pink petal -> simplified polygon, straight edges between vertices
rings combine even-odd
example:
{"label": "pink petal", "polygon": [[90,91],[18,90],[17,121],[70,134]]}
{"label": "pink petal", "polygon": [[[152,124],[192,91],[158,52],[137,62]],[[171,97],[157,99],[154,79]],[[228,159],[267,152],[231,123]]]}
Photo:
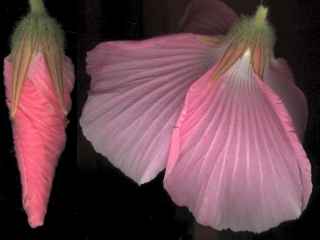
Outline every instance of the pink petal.
{"label": "pink petal", "polygon": [[285,106],[277,95],[262,81],[254,73],[249,64],[250,58],[243,57],[217,81],[212,80],[214,67],[192,85],[188,92],[183,110],[178,120],[177,125],[173,133],[165,180],[165,187],[174,201],[181,206],[187,206],[200,224],[207,225],[219,230],[230,228],[235,231],[245,231],[262,232],[280,224],[281,222],[298,218],[307,204],[312,189],[310,167],[307,157],[297,137],[295,130]]}
{"label": "pink petal", "polygon": [[238,19],[237,14],[223,2],[218,0],[191,0],[186,8],[185,14],[181,21],[181,28],[183,32],[189,32],[208,35],[212,35],[225,34],[230,28]]}
{"label": "pink petal", "polygon": [[[45,60],[42,54],[38,54],[33,60],[29,68],[27,78],[24,83],[18,108],[16,115],[12,123],[16,155],[20,172],[20,176],[23,194],[23,205],[28,217],[29,224],[33,227],[41,226],[43,224],[54,175],[55,168],[58,162],[59,157],[64,148],[66,139],[65,132],[65,117],[55,93],[46,65]],[[69,109],[71,104],[69,94],[72,89],[74,76],[73,75],[73,68],[70,60],[66,59],[65,66],[65,78],[66,82],[65,89],[65,101]],[[7,100],[9,108],[11,103],[10,96],[11,91],[12,65],[9,59],[6,57],[4,70]]]}
{"label": "pink petal", "polygon": [[183,103],[186,92],[194,80],[198,79],[215,61],[220,50],[213,50],[212,46],[207,45],[200,40],[200,36],[191,34],[178,34],[170,36],[159,37],[143,41],[130,41],[108,42],[100,44],[93,50],[88,53],[88,72],[91,76],[91,88],[80,121],[84,135],[92,144],[96,151],[107,157],[111,163],[136,182],[142,184],[151,180],[164,168],[167,160],[171,133]]}
{"label": "pink petal", "polygon": [[284,59],[274,59],[266,70],[264,80],[281,99],[286,107],[291,117],[296,131],[298,135],[301,140],[303,139],[304,132],[306,128],[308,116],[308,108],[306,99],[303,93],[296,85],[294,81],[293,75],[290,68]]}

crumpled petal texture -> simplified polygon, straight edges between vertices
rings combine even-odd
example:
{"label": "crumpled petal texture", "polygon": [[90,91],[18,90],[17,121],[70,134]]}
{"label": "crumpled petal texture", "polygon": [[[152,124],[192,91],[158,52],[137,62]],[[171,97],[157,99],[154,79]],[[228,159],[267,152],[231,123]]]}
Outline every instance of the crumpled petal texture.
{"label": "crumpled petal texture", "polygon": [[[38,53],[33,59],[29,67],[28,73],[23,85],[21,93],[21,97],[16,115],[12,122],[15,151],[19,169],[22,187],[23,205],[28,217],[29,224],[33,227],[41,226],[44,221],[55,171],[59,157],[63,150],[65,145],[66,139],[65,129],[66,125],[66,117],[62,111],[53,86],[47,67],[45,60],[42,54]],[[70,111],[71,104],[70,93],[73,87],[74,81],[73,65],[69,59],[65,56],[64,69],[65,91],[65,102],[67,107]],[[8,106],[10,109],[11,102],[10,95],[11,91],[12,65],[10,61],[10,57],[6,57],[4,71],[7,101]]]}
{"label": "crumpled petal texture", "polygon": [[165,177],[165,187],[175,203],[181,206],[187,206],[194,215],[199,223],[210,226],[218,230],[229,229],[236,231],[243,231],[262,232],[278,225],[282,222],[298,218],[307,205],[312,189],[310,164],[299,140],[293,123],[285,105],[269,86],[255,74],[250,66],[249,59],[244,56],[219,79],[213,82],[214,67],[193,84],[188,91],[184,106],[172,135],[170,152]]}
{"label": "crumpled petal texture", "polygon": [[[224,47],[214,48],[216,40],[210,37],[194,34],[187,33],[160,37],[142,41],[119,41],[102,43],[88,53],[87,64],[87,71],[91,77],[91,86],[88,98],[82,113],[80,122],[84,135],[92,144],[96,151],[108,158],[111,163],[136,182],[142,184],[152,180],[160,171],[164,169],[167,161],[171,133],[179,114],[186,93],[191,84],[212,66],[223,53]],[[183,28],[197,32],[204,30],[208,30],[215,35],[226,32],[237,17],[235,13],[223,3],[219,1],[212,1],[209,6],[214,5],[212,16],[215,24],[211,24],[198,14],[200,9],[204,9],[208,1],[193,1],[189,6],[181,23]],[[188,28],[189,24],[194,21],[198,23]]]}
{"label": "crumpled petal texture", "polygon": [[217,60],[217,55],[224,50],[213,50],[212,46],[202,42],[200,35],[186,34],[179,34],[142,41],[109,42],[98,45],[95,49],[88,53],[87,70],[91,77],[91,86],[88,98],[82,113],[80,122],[84,135],[92,144],[96,151],[107,157],[112,164],[138,183],[142,184],[151,180],[165,167],[167,160],[171,134],[184,100],[185,94],[190,85]]}

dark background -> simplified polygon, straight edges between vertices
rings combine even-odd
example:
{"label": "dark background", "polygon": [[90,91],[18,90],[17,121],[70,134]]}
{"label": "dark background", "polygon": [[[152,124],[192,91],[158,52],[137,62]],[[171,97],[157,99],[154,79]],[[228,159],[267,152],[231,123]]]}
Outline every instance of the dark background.
{"label": "dark background", "polygon": [[[188,239],[188,230],[192,221],[191,217],[183,210],[176,208],[162,187],[162,175],[140,188],[108,163],[105,158],[95,152],[91,146],[83,137],[77,122],[86,96],[89,80],[85,72],[85,53],[101,41],[121,39],[139,39],[173,32],[187,0],[45,0],[48,10],[61,24],[65,30],[67,39],[66,54],[73,59],[76,69],[76,85],[73,94],[73,109],[69,117],[71,122],[67,130],[68,138],[66,149],[61,157],[56,176],[44,227],[34,230],[28,227],[21,203],[19,176],[13,150],[11,127],[5,102],[3,81],[0,82],[0,239],[88,239],[92,240],[113,239],[158,239],[167,240]],[[277,36],[275,55],[287,59],[292,68],[298,85],[305,92],[309,105],[309,119],[304,145],[313,166],[313,175],[314,191],[309,205],[300,220],[285,224],[261,235],[232,234],[224,231],[217,239],[317,239],[320,235],[319,229],[320,211],[319,187],[320,141],[320,8],[317,0],[264,0],[265,5],[270,6],[270,20],[275,28]],[[9,52],[9,38],[15,22],[27,12],[27,0],[1,1],[0,16],[0,62]],[[238,13],[253,13],[260,1],[256,0],[224,0]]]}

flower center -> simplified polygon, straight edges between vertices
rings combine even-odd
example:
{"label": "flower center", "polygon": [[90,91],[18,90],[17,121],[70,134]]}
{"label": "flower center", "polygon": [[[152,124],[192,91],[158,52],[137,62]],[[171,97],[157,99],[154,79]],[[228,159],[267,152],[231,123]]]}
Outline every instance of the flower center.
{"label": "flower center", "polygon": [[215,80],[219,78],[239,59],[243,56],[246,55],[251,57],[251,65],[255,73],[261,78],[263,78],[264,69],[266,64],[271,58],[275,39],[273,30],[267,20],[268,9],[263,6],[259,6],[254,17],[242,17],[238,23],[234,25],[224,40],[224,41],[228,42],[229,46],[223,56],[218,63],[218,65],[213,78]]}

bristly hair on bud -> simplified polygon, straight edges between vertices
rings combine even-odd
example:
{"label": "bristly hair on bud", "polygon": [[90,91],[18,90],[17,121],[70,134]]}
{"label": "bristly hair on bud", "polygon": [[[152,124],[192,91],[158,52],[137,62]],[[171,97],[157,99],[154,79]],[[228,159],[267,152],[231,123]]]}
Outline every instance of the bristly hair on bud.
{"label": "bristly hair on bud", "polygon": [[250,47],[252,51],[256,47],[266,48],[268,50],[272,50],[275,42],[275,37],[273,29],[269,23],[267,19],[268,12],[268,8],[260,5],[257,9],[255,16],[252,17],[242,16],[239,22],[232,27],[228,35],[228,38],[234,41],[241,43],[247,44],[249,49]]}
{"label": "bristly hair on bud", "polygon": [[63,61],[64,55],[64,34],[62,29],[55,19],[49,16],[42,1],[43,0],[29,0],[30,10],[28,14],[19,21],[15,29],[11,38],[11,50],[10,59],[13,65],[12,86],[11,99],[10,114],[11,118],[14,118],[19,104],[20,96],[23,83],[27,75],[29,67],[33,57],[38,53],[42,53],[45,59],[50,76],[52,80],[63,111],[66,113],[64,105]]}
{"label": "bristly hair on bud", "polygon": [[223,41],[229,42],[229,47],[223,57],[220,61],[214,79],[218,78],[228,69],[248,50],[250,51],[251,55],[251,63],[256,74],[263,78],[263,75],[265,66],[269,61],[271,57],[275,41],[275,36],[274,31],[267,19],[268,12],[268,8],[261,5],[257,9],[255,15],[251,17],[246,16],[242,16],[239,21],[231,29]]}

